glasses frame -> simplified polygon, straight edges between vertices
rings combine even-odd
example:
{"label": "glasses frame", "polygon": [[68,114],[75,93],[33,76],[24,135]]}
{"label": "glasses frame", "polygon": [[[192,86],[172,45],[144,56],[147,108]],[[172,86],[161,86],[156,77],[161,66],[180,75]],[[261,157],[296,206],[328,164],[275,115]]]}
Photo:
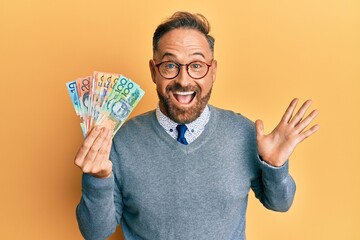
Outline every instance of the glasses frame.
{"label": "glasses frame", "polygon": [[[181,70],[181,67],[184,66],[186,67],[186,71],[189,76],[193,79],[198,80],[203,78],[208,74],[209,70],[209,69],[212,65],[213,59],[212,59],[210,64],[205,63],[207,62],[199,61],[193,61],[187,64],[183,64],[177,63],[173,61],[167,61],[161,62],[155,65],[157,68],[160,75],[164,78],[170,80],[176,78],[179,74]],[[207,70],[204,76],[197,78],[194,77],[189,74],[189,66],[195,62],[199,62],[205,64],[207,66]],[[166,77],[164,77],[161,73],[160,69],[159,68],[163,63],[167,63],[169,62],[173,63],[178,66],[178,72],[175,76],[170,78]],[[155,60],[154,61],[155,63]]]}

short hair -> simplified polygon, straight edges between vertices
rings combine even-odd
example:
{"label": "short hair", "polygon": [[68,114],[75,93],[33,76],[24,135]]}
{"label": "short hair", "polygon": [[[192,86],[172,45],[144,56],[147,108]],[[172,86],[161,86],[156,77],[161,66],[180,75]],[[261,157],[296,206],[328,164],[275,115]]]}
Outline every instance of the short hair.
{"label": "short hair", "polygon": [[208,20],[201,14],[197,13],[193,14],[188,12],[175,12],[172,16],[161,23],[156,29],[153,36],[153,54],[158,50],[158,45],[160,38],[168,32],[175,29],[180,28],[185,28],[197,30],[202,33],[203,33],[207,40],[210,48],[213,53],[214,51],[214,46],[215,38],[209,35],[210,29],[210,24]]}

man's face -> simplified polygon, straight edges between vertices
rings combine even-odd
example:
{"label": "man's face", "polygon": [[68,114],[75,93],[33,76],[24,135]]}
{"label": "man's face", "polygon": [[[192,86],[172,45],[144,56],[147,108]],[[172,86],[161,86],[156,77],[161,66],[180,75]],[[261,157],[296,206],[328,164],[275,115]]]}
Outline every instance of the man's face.
{"label": "man's face", "polygon": [[[177,123],[188,123],[193,121],[200,116],[208,102],[210,97],[213,84],[215,80],[217,63],[213,58],[213,54],[206,38],[203,34],[196,30],[180,28],[172,30],[161,37],[158,44],[158,48],[153,57],[155,61],[150,60],[149,64],[153,81],[156,85],[160,103],[159,102],[160,109],[163,113]],[[198,61],[206,62],[208,64],[212,64],[206,76],[201,79],[193,79],[188,74],[185,67],[181,67],[179,75],[173,79],[166,79],[160,75],[155,65],[165,61],[172,61],[181,64],[187,64],[191,62]]]}

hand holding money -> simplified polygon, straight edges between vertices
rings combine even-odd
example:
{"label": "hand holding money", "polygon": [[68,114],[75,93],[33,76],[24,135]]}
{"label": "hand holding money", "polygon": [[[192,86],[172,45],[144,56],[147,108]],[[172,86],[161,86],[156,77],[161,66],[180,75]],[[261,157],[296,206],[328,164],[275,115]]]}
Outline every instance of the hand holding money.
{"label": "hand holding money", "polygon": [[112,138],[122,125],[144,95],[144,91],[135,83],[131,80],[119,74],[115,74],[99,72],[94,72],[93,76],[79,78],[74,81],[66,83],[76,114],[80,117],[81,121],[80,125],[85,139],[75,158],[75,163],[83,172],[99,178],[106,178],[110,176],[112,171],[112,163],[109,159],[110,151],[112,143]]}

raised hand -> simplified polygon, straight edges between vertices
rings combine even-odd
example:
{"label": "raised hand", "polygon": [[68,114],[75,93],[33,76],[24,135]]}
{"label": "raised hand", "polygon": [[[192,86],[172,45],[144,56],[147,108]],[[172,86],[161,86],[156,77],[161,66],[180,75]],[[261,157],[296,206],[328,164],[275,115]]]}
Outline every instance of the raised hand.
{"label": "raised hand", "polygon": [[75,164],[85,173],[87,173],[99,178],[106,178],[110,176],[112,171],[112,163],[109,159],[110,152],[112,143],[112,133],[108,129],[95,126],[84,141],[77,154],[75,158]]}
{"label": "raised hand", "polygon": [[255,124],[256,126],[256,135],[259,154],[263,160],[272,165],[277,167],[281,166],[287,161],[297,145],[299,143],[316,132],[321,127],[317,124],[305,131],[304,130],[313,120],[318,115],[318,110],[314,110],[304,118],[306,112],[312,103],[311,99],[306,101],[294,115],[295,108],[298,102],[298,99],[293,99],[278,125],[276,127],[270,134],[266,135],[264,133],[264,126],[262,120],[256,120]]}

